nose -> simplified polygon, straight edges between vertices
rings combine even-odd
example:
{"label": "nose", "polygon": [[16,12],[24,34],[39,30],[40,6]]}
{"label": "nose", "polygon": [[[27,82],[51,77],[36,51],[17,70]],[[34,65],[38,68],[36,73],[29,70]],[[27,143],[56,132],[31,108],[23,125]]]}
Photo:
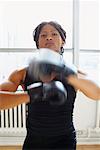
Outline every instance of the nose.
{"label": "nose", "polygon": [[52,40],[52,36],[50,35],[48,35],[46,39],[47,40]]}

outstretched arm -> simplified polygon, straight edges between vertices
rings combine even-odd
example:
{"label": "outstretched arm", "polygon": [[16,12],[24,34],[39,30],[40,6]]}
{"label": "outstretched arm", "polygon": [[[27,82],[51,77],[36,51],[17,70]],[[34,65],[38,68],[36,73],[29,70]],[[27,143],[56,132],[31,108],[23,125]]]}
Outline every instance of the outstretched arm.
{"label": "outstretched arm", "polygon": [[94,100],[100,100],[100,88],[97,84],[92,81],[88,79],[87,80],[85,76],[81,77],[80,76],[80,75],[77,76],[71,75],[67,78],[67,80],[69,83],[70,84],[73,86],[75,86],[73,87],[81,91],[82,92],[88,97]]}
{"label": "outstretched arm", "polygon": [[6,109],[14,107],[20,105],[18,104],[27,103],[29,102],[29,98],[28,94],[24,92],[22,93],[16,93],[12,92],[0,91],[0,111],[2,109]]}
{"label": "outstretched arm", "polygon": [[25,69],[20,69],[22,70],[17,70],[15,71],[9,76],[8,80],[0,85],[0,109],[7,109],[18,105],[24,103],[28,103],[29,101],[29,97],[27,93],[25,92],[19,92],[21,93],[16,92],[18,87],[21,83],[24,78],[26,70],[25,72]]}

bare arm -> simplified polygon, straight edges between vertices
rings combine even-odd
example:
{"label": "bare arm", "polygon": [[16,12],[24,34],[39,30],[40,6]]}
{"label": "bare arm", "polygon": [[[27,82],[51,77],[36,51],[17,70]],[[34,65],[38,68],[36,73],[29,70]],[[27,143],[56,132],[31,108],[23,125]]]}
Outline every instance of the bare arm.
{"label": "bare arm", "polygon": [[16,93],[16,91],[18,87],[21,83],[23,80],[25,76],[25,71],[26,73],[25,69],[21,69],[23,70],[17,70],[15,71],[9,76],[8,81],[5,82],[0,85],[0,109],[5,109],[13,107],[23,103],[28,103],[29,101],[29,97],[27,93],[25,92],[20,93]]}
{"label": "bare arm", "polygon": [[92,81],[85,78],[87,77],[83,76],[85,77],[80,77],[80,74],[78,77],[71,75],[73,76],[69,76],[68,80],[69,84],[72,84],[70,85],[75,86],[73,87],[79,90],[85,94],[86,96],[94,100],[100,100],[100,87]]}
{"label": "bare arm", "polygon": [[2,109],[6,109],[11,108],[23,103],[28,103],[29,102],[29,98],[28,94],[24,92],[25,93],[18,93],[1,91],[0,94],[0,111]]}
{"label": "bare arm", "polygon": [[1,84],[0,85],[0,91],[4,91],[15,92],[16,91],[18,87],[24,79],[25,77],[25,71],[26,73],[25,69],[19,69],[21,70],[16,70],[13,72],[11,74],[8,79],[8,80]]}

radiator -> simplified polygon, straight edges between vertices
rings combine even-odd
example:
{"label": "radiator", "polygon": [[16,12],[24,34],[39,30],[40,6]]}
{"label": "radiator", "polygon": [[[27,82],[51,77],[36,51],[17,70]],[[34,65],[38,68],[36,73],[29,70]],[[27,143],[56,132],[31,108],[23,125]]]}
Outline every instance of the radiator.
{"label": "radiator", "polygon": [[[23,145],[24,140],[26,135],[26,125],[27,109],[27,105],[23,104],[22,104],[18,106],[10,109],[2,110],[0,112],[0,145]],[[96,119],[96,126],[94,128],[90,128],[83,130],[78,129],[77,132],[77,140],[79,144],[100,144],[100,102],[97,102],[97,107],[96,112],[97,110]]]}
{"label": "radiator", "polygon": [[18,134],[18,135],[22,135],[23,132],[23,135],[25,131],[26,133],[26,105],[24,104],[20,104],[22,105],[19,105],[16,107],[10,109],[2,110],[0,112],[0,136],[5,136],[9,135],[10,136],[14,136]]}

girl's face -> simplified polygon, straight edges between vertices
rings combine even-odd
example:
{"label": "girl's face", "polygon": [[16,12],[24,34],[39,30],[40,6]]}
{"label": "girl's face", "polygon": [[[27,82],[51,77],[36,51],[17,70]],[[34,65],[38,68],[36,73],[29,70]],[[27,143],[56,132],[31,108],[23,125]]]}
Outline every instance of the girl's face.
{"label": "girl's face", "polygon": [[59,32],[58,32],[56,28],[55,28],[51,25],[50,24],[46,24],[42,29],[40,33],[38,42],[39,46],[39,48],[48,48],[58,52],[62,49],[60,48],[63,47],[64,43],[64,42],[61,37]]}

